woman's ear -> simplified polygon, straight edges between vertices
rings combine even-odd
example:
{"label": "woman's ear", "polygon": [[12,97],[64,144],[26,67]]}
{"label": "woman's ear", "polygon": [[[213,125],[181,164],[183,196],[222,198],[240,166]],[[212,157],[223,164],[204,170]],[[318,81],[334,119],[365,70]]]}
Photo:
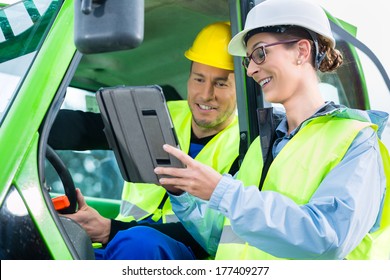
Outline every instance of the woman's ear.
{"label": "woman's ear", "polygon": [[297,64],[301,64],[304,62],[310,61],[311,49],[312,46],[311,45],[310,41],[305,39],[302,39],[297,43],[298,47],[298,51]]}

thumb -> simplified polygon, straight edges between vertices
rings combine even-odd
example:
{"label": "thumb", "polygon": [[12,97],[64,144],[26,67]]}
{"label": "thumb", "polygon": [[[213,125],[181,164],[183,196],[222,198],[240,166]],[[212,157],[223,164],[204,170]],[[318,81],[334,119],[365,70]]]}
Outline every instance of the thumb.
{"label": "thumb", "polygon": [[81,209],[87,207],[87,205],[85,201],[84,196],[82,194],[80,189],[78,187],[76,190],[76,195],[78,204],[78,208]]}

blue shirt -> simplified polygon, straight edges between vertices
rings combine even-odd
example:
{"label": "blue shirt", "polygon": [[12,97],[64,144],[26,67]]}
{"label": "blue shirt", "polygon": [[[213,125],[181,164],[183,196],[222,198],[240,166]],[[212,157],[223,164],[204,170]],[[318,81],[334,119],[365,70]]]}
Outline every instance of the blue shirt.
{"label": "blue shirt", "polygon": [[[187,193],[177,196],[171,196],[171,203],[176,214],[185,226],[203,247],[207,249],[210,254],[215,254],[217,249],[225,215],[230,220],[233,231],[243,240],[254,246],[275,256],[283,258],[302,259],[343,259],[357,246],[365,235],[376,227],[379,217],[379,212],[383,201],[385,186],[385,177],[377,140],[377,133],[369,127],[362,130],[355,139],[342,160],[333,170],[329,172],[308,203],[304,205],[298,205],[289,198],[279,193],[267,191],[259,192],[258,186],[244,187],[241,182],[228,175],[224,175],[215,189],[209,201],[205,201],[195,198]],[[299,130],[299,127],[287,136],[287,123],[284,119],[277,128],[278,139],[273,146],[273,153],[274,157]]]}

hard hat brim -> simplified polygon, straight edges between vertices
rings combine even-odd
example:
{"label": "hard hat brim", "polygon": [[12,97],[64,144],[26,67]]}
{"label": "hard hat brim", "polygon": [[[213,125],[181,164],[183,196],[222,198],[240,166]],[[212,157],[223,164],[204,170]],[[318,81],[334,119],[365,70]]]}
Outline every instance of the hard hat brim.
{"label": "hard hat brim", "polygon": [[244,30],[236,34],[231,40],[228,45],[228,51],[231,55],[238,56],[246,56],[246,46],[244,40],[246,34],[256,28],[252,28],[250,29]]}

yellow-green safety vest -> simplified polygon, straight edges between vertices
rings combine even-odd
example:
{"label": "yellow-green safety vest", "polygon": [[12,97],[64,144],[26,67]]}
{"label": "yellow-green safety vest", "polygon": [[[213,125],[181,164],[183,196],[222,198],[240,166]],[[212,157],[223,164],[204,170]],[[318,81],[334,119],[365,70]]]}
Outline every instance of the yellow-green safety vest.
{"label": "yellow-green safety vest", "polygon": [[[274,160],[270,167],[263,186],[262,191],[275,191],[287,196],[292,199],[298,204],[302,205],[308,202],[324,178],[342,159],[356,136],[364,127],[371,126],[376,129],[376,125],[366,122],[329,116],[322,116],[314,119],[307,123],[286,145]],[[387,189],[385,199],[385,204],[382,214],[380,229],[367,235],[354,251],[346,259],[389,259],[390,249],[390,201],[389,180],[387,180]],[[225,218],[224,226],[215,259],[233,259],[272,260],[277,258],[261,250],[250,245],[238,237],[232,230],[229,219]],[[259,136],[251,145],[245,157],[236,178],[241,180],[245,186],[259,185],[263,164]],[[387,176],[390,180],[390,158],[388,152],[381,141],[379,141],[383,160]]]}
{"label": "yellow-green safety vest", "polygon": [[[125,182],[122,194],[122,199],[119,216],[115,219],[123,221],[140,220],[150,216],[156,221],[162,218],[163,223],[179,221],[173,212],[169,197],[160,209],[158,208],[166,193],[163,187],[153,184]],[[228,173],[231,167],[238,155],[239,149],[239,133],[238,118],[236,115],[232,122],[227,127],[212,138],[199,153],[196,157],[196,160],[212,167],[221,173]],[[190,147],[192,115],[186,100],[174,101],[167,102],[168,107],[177,136],[181,150],[188,153]]]}

